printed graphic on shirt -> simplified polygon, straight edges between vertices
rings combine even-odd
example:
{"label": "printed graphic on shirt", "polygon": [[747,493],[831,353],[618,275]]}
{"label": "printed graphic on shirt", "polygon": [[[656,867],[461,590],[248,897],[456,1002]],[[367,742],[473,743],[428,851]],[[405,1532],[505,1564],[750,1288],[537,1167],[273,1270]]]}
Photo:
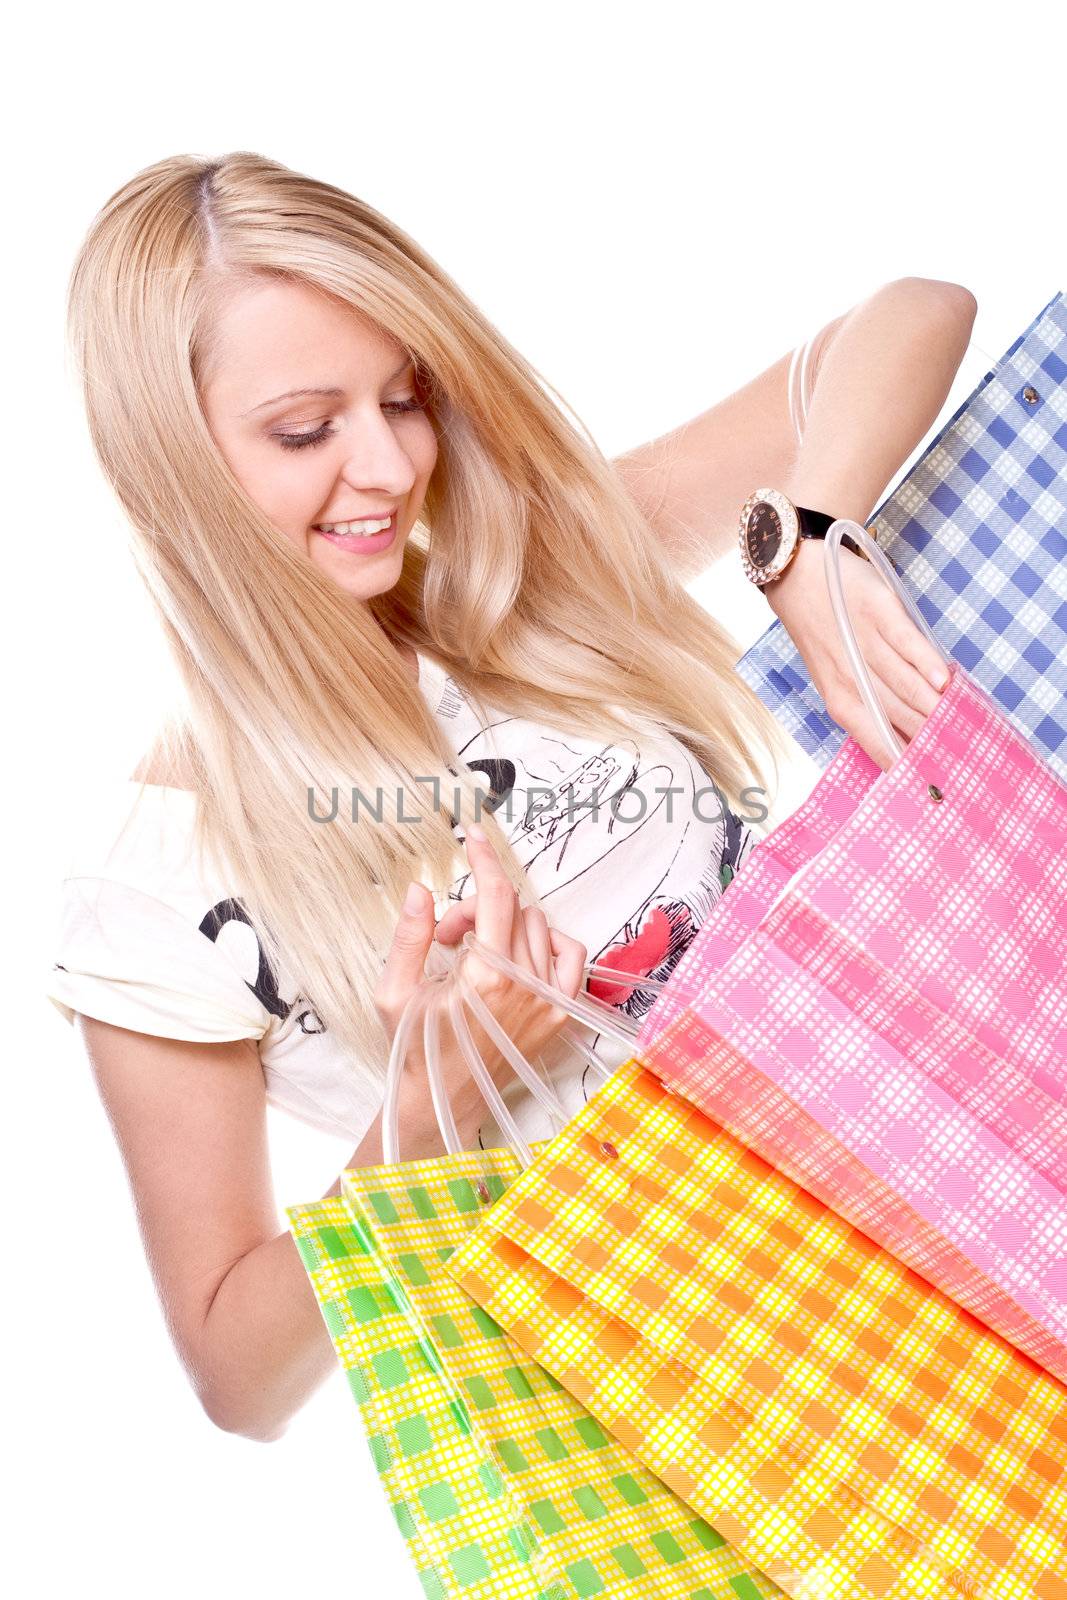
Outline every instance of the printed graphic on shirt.
{"label": "printed graphic on shirt", "polygon": [[[637,907],[617,936],[589,959],[640,977],[650,977],[662,982],[668,979],[721,893],[731,880],[753,840],[750,829],[726,807],[717,829],[708,824],[688,822],[687,826],[701,827],[711,835],[706,862],[699,878],[682,893],[658,892]],[[647,986],[635,988],[607,977],[589,977],[587,991],[639,1021],[651,1008],[657,992]],[[670,862],[665,865],[664,880],[671,879]],[[679,852],[685,849],[685,840],[679,842]]]}
{"label": "printed graphic on shirt", "polygon": [[[199,931],[215,944],[229,923],[238,922],[249,928],[254,939],[258,957],[256,979],[244,978],[246,985],[270,1014],[281,1020],[292,1018],[303,1034],[318,1034],[326,1031],[326,1025],[302,995],[296,995],[292,1001],[285,1001],[280,994],[280,979],[268,958],[258,934],[244,907],[238,899],[228,898],[213,905],[199,923]],[[303,1000],[307,1009],[298,1010]]]}
{"label": "printed graphic on shirt", "polygon": [[[588,961],[621,970],[623,977],[590,977],[587,991],[639,1023],[654,1004],[655,993],[642,979],[667,979],[755,841],[747,823],[727,809],[707,773],[677,739],[640,730],[617,745],[576,737],[538,723],[498,714],[485,726],[454,680],[438,669],[427,672],[424,688],[461,769],[464,763],[485,787],[484,809],[493,810],[554,926],[584,944]],[[286,968],[276,973],[246,909],[225,881],[204,883],[187,862],[186,834],[193,813],[176,793],[148,788],[139,831],[124,833],[121,848],[108,844],[108,877],[117,891],[124,873],[137,904],[112,906],[120,949],[126,917],[133,928],[158,896],[160,915],[154,952],[168,958],[168,943],[196,928],[220,965],[218,980],[203,972],[211,1023],[219,1033],[219,993],[236,977],[259,1003],[245,1013],[239,993],[234,1004],[234,1036],[255,1012],[270,1025],[256,1037],[270,1101],[315,1126],[360,1137],[380,1106],[380,1082],[353,1063]],[[578,1054],[555,1085],[568,1113],[578,1109],[598,1083]],[[164,1008],[188,981],[191,1025],[196,1023],[197,951],[174,951],[175,984],[159,979]],[[525,1090],[508,1103],[527,1138],[547,1137],[535,1100]],[[621,1042],[583,1028],[581,1035],[610,1067],[623,1058]],[[452,900],[474,893],[474,878],[465,870],[449,888]],[[56,968],[78,972],[77,962],[60,949]],[[137,969],[140,950],[131,946],[129,968]],[[124,983],[109,951],[116,983]]]}
{"label": "printed graphic on shirt", "polygon": [[[645,756],[636,741],[601,747],[510,716],[472,730],[463,738],[463,702],[456,702],[452,714],[457,751],[469,769],[484,773],[490,783],[484,809],[494,812],[518,858],[539,893],[553,925],[586,943],[589,962],[601,962],[634,975],[635,983],[590,977],[588,991],[638,1019],[650,1009],[656,992],[636,981],[645,976],[666,980],[740,864],[754,838],[746,823],[727,808],[713,781],[677,740],[661,741],[655,752]],[[464,872],[452,883],[450,898],[459,899],[474,891],[472,874]]]}

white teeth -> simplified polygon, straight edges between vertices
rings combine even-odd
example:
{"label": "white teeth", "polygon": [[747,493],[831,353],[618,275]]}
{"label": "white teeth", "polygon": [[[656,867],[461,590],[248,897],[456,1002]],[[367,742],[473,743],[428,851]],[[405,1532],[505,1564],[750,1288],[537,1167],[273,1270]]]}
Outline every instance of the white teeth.
{"label": "white teeth", "polygon": [[318,525],[320,531],[336,533],[345,536],[369,536],[382,531],[390,525],[392,517],[385,519],[349,522],[337,524],[324,524]]}

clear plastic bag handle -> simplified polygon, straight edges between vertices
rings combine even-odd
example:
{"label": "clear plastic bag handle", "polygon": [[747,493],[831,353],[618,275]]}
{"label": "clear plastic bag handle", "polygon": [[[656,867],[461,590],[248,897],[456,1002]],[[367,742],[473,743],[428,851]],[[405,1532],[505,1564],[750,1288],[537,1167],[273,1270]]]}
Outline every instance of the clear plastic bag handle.
{"label": "clear plastic bag handle", "polygon": [[[567,996],[554,986],[547,986],[539,979],[496,952],[488,951],[470,931],[463,942],[514,978],[568,1012],[596,1032],[608,1032],[628,1046],[636,1041],[640,1031],[636,1024],[631,1035],[631,1024],[623,1021],[621,1033],[618,1025],[621,1013],[592,996],[576,997]],[[602,963],[587,963],[583,969],[583,975],[624,981],[630,987],[650,988],[659,993],[666,987],[666,981],[640,975]],[[559,1032],[586,1061],[600,1083],[605,1083],[612,1071],[597,1053],[569,1026],[563,1026]]]}
{"label": "clear plastic bag handle", "polygon": [[[457,995],[474,1014],[482,1026],[512,1067],[518,1078],[550,1117],[565,1121],[565,1115],[555,1090],[545,1078],[541,1078],[497,1021],[479,994],[466,983],[460,964],[455,971],[455,992],[451,998],[454,1014],[461,1014],[456,1011]],[[472,1041],[471,1049],[477,1057],[482,1073],[486,1070],[481,1057]],[[481,1082],[481,1073],[475,1073],[476,1079]]]}
{"label": "clear plastic bag handle", "polygon": [[410,1041],[420,1014],[433,995],[433,985],[443,980],[444,973],[427,978],[412,994],[400,1015],[392,1040],[385,1078],[381,1126],[383,1158],[386,1164],[393,1165],[399,1162],[399,1092],[402,1073]]}
{"label": "clear plastic bag handle", "polygon": [[[506,1034],[476,991],[463,979],[461,960],[457,958],[448,968],[428,976],[405,1005],[394,1034],[387,1068],[382,1116],[383,1161],[390,1166],[399,1162],[399,1087],[411,1037],[421,1014],[427,1077],[438,1127],[447,1151],[457,1153],[463,1148],[443,1084],[440,1063],[439,1012],[446,1002],[454,1035],[488,1110],[524,1168],[533,1157],[489,1073],[466,1024],[462,1006],[468,1006],[515,1071],[517,1076],[559,1129],[568,1118],[552,1085],[538,1074]],[[587,1026],[615,1037],[628,1047],[635,1046],[640,1027],[624,1018],[616,1009],[588,996],[572,997],[483,945],[470,930],[464,937],[460,951],[468,949]],[[626,981],[631,986],[662,990],[666,983],[599,963],[588,963],[584,974]],[[598,1055],[567,1026],[560,1031],[603,1081],[611,1071]]]}
{"label": "clear plastic bag handle", "polygon": [[863,549],[888,586],[933,646],[950,672],[955,665],[953,658],[947,655],[908,593],[904,589],[890,561],[867,530],[851,520],[839,519],[832,523],[825,537],[825,565],[829,590],[836,621],[859,692],[884,744],[894,759],[899,758],[905,748],[892,727],[878,698],[870,672],[860,653],[853,625],[847,609],[841,574],[840,548],[843,536],[847,534]]}
{"label": "clear plastic bag handle", "polygon": [[574,1050],[586,1061],[587,1065],[601,1084],[606,1082],[610,1070],[596,1053],[568,1024],[559,1029],[561,1036],[569,1042]]}
{"label": "clear plastic bag handle", "polygon": [[787,382],[790,414],[798,444],[802,443],[812,394],[811,370],[814,364],[812,360],[814,345],[818,335],[814,334],[802,345],[795,348],[792,352]]}
{"label": "clear plastic bag handle", "polygon": [[[486,1019],[495,1020],[476,994],[464,981],[459,970],[455,976],[455,987],[450,997],[454,1030],[468,1061],[485,1103],[491,1108],[498,1126],[524,1168],[533,1158],[529,1148],[491,1078],[470,1033],[463,1010],[464,1003],[485,1014],[480,1019],[486,1026]],[[454,1145],[449,1147],[449,1153],[456,1154],[463,1148],[458,1138]],[[552,1098],[561,1120],[562,1108],[553,1094]],[[515,1066],[510,1052],[504,1052]],[[513,1051],[515,1047],[508,1041]]]}
{"label": "clear plastic bag handle", "polygon": [[[639,1025],[625,1018],[617,1009],[586,995],[569,996],[554,986],[547,984],[535,974],[521,967],[502,954],[485,946],[469,929],[463,936],[462,944],[490,965],[494,966],[557,1007],[566,1011],[577,1020],[607,1034],[628,1046],[636,1043],[640,1030]],[[597,974],[606,972],[616,977],[625,977],[633,987],[653,987],[660,990],[664,985],[658,980],[646,979],[598,964],[592,964],[587,970],[595,970]]]}
{"label": "clear plastic bag handle", "polygon": [[[459,1146],[459,1138],[451,1106],[445,1089],[440,1063],[439,1013],[444,998],[448,993],[448,984],[457,981],[454,974],[431,992],[423,1009],[423,1038],[427,1080],[439,1130],[447,1150],[452,1154]],[[477,1079],[477,1074],[469,1057],[468,1064]]]}
{"label": "clear plastic bag handle", "polygon": [[466,1026],[457,1029],[451,1003],[456,991],[472,1008],[531,1094],[561,1126],[567,1117],[553,1088],[543,1080],[495,1021],[485,1004],[463,981],[458,961],[448,972],[428,976],[405,1005],[394,1034],[386,1074],[381,1127],[383,1161],[389,1166],[400,1162],[399,1111],[399,1088],[408,1048],[418,1017],[422,1014],[424,1051],[428,1083],[437,1124],[447,1151],[455,1154],[462,1148],[440,1069],[439,1009],[446,996],[457,1044],[491,1114],[522,1160],[522,1150],[529,1154]]}

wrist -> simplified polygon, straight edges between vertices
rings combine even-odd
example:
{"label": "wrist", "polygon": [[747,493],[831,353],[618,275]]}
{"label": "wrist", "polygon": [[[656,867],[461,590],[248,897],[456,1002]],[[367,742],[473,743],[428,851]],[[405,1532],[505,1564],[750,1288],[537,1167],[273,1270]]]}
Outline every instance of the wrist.
{"label": "wrist", "polygon": [[[398,1111],[400,1160],[417,1160],[438,1157],[445,1153],[445,1146],[425,1071],[410,1074],[402,1091]],[[447,1051],[443,1051],[441,1061],[443,1083],[455,1127],[462,1149],[477,1148],[480,1129],[488,1113],[479,1089],[464,1067],[458,1080]]]}
{"label": "wrist", "polygon": [[[402,1086],[398,1110],[399,1154],[401,1162],[420,1159],[441,1152],[441,1134],[431,1113],[430,1121],[425,1119],[423,1102],[419,1099],[412,1106],[410,1093]],[[383,1107],[377,1114],[346,1164],[348,1168],[380,1167],[385,1161],[383,1142]],[[339,1180],[327,1194],[339,1194]],[[430,1103],[426,1090],[426,1104]]]}
{"label": "wrist", "polygon": [[401,1094],[398,1119],[399,1133],[399,1153],[401,1161],[422,1160],[443,1153],[444,1149],[441,1132],[438,1126],[425,1076],[420,1073],[416,1081],[412,1082],[406,1094]]}
{"label": "wrist", "polygon": [[[825,557],[823,540],[804,541],[798,549],[781,575],[760,587],[768,605],[778,615],[786,601],[800,589],[810,594],[807,578],[817,565],[824,569]],[[794,585],[790,580],[799,572],[805,574],[804,580]]]}
{"label": "wrist", "polygon": [[[834,523],[843,519],[839,512],[820,509],[798,500],[780,488],[765,486],[753,491],[741,509],[738,526],[738,546],[745,576],[755,585],[764,589],[780,588],[794,568],[804,563],[797,559],[808,545],[823,545]],[[868,558],[863,541],[842,532],[841,545],[862,560]],[[791,483],[797,484],[795,473]]]}
{"label": "wrist", "polygon": [[798,468],[783,480],[780,486],[781,490],[795,506],[814,508],[831,516],[834,520],[846,519],[865,525],[872,509],[864,494],[856,492],[855,488],[835,474],[827,472],[806,472]]}

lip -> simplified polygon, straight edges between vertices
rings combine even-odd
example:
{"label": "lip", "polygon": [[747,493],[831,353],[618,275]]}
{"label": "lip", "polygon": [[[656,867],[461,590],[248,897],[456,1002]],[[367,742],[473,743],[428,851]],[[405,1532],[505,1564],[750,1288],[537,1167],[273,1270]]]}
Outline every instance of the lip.
{"label": "lip", "polygon": [[[380,520],[395,517],[396,513],[395,507],[392,511],[376,510],[348,517],[328,519],[332,524],[357,521]],[[318,531],[318,525],[315,530]]]}
{"label": "lip", "polygon": [[[395,538],[397,531],[397,517],[395,511],[390,518],[388,527],[371,536],[352,535],[348,536],[323,532],[317,527],[312,529],[318,536],[337,548],[354,553],[370,555],[389,547]],[[352,520],[373,520],[369,519],[350,519]]]}

